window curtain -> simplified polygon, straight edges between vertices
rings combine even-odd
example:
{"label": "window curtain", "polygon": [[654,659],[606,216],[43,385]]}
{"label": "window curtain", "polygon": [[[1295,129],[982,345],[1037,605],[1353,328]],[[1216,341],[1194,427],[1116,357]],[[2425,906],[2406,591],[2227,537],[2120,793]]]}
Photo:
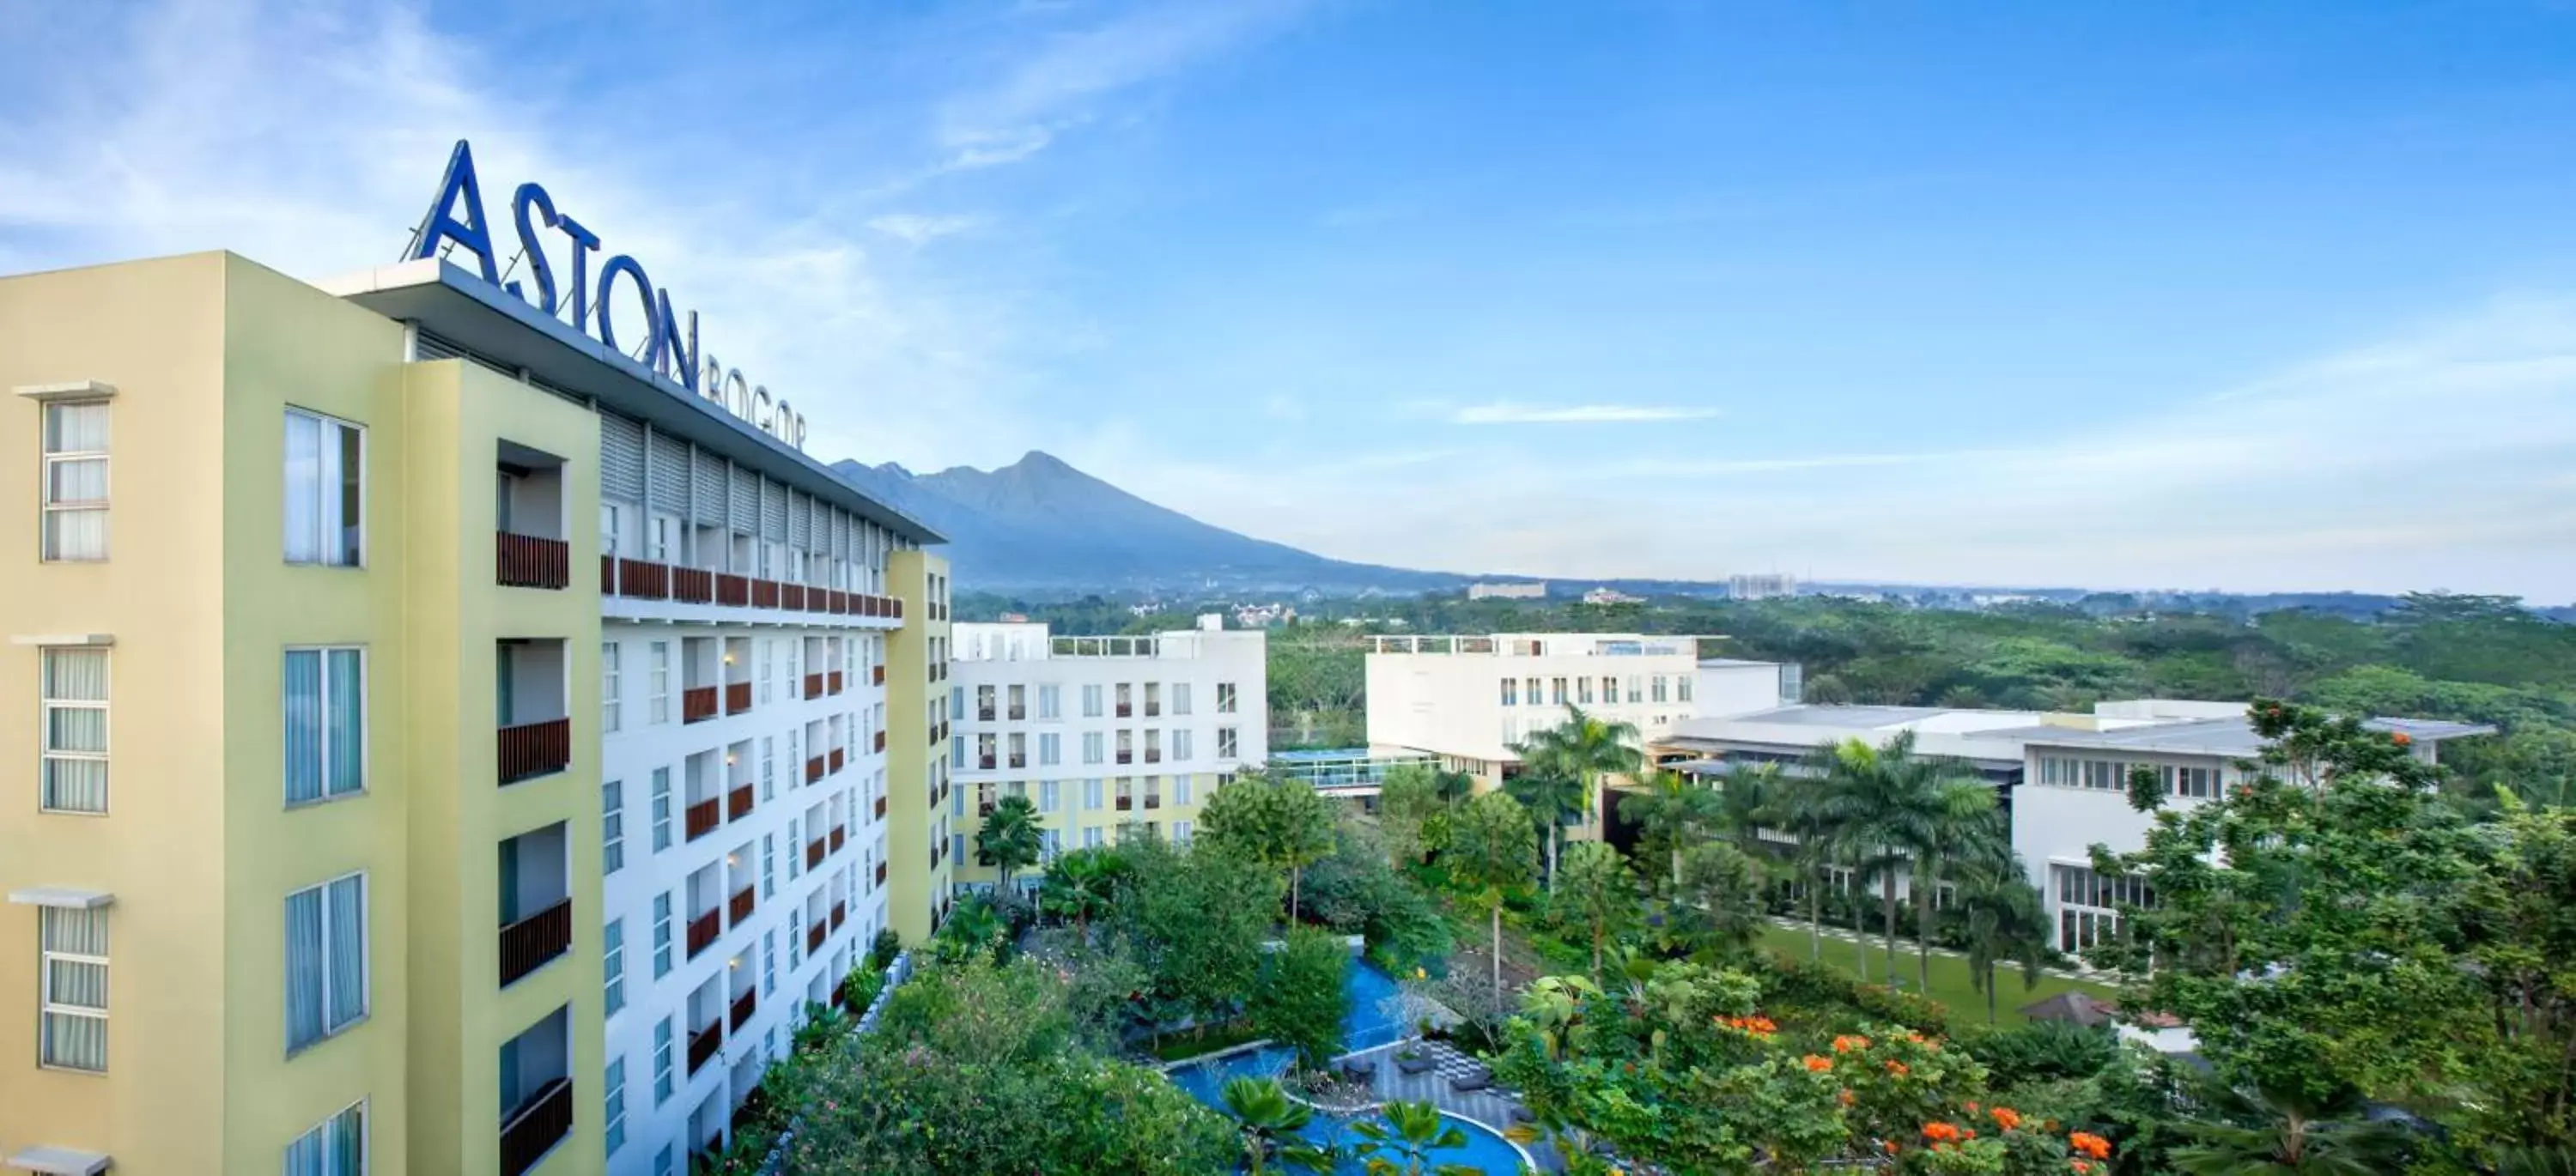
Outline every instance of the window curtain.
{"label": "window curtain", "polygon": [[106,1070],[108,978],[104,960],[109,952],[105,909],[42,908],[40,915],[41,948],[46,955],[41,1061],[47,1065],[94,1071]]}
{"label": "window curtain", "polygon": [[286,901],[287,964],[285,982],[286,1015],[289,1049],[298,1048],[323,1038],[326,1031],[325,998],[326,981],[324,900],[321,887],[290,894]]}
{"label": "window curtain", "polygon": [[286,1151],[284,1169],[286,1176],[359,1176],[364,1170],[365,1133],[364,1104],[344,1111],[295,1140]]}
{"label": "window curtain", "polygon": [[357,649],[333,649],[326,653],[329,751],[327,790],[333,796],[355,793],[363,789],[365,748],[364,725],[365,694],[362,677],[362,654]]}
{"label": "window curtain", "polygon": [[[104,453],[109,447],[109,406],[104,403],[48,404],[45,413],[45,447],[47,454]],[[44,518],[46,556],[56,559],[93,560],[106,558],[107,512],[101,509],[47,511]],[[109,462],[103,457],[51,460],[46,463],[46,500],[50,506],[106,502],[109,496]]]}
{"label": "window curtain", "polygon": [[325,561],[340,566],[360,565],[359,539],[362,519],[359,480],[362,470],[359,430],[339,424],[325,423],[322,465],[324,500],[321,505],[324,533],[330,545]]}
{"label": "window curtain", "polygon": [[318,800],[325,794],[323,784],[322,655],[316,650],[292,650],[284,654],[282,691],[285,728],[285,783],[287,804]]}
{"label": "window curtain", "polygon": [[[45,707],[45,743],[42,770],[43,808],[100,813],[106,812],[108,715],[104,706],[49,705]],[[43,697],[46,703],[106,703],[108,686],[108,657],[104,650],[64,648],[44,651],[42,678]]]}
{"label": "window curtain", "polygon": [[365,901],[364,878],[360,875],[331,884],[329,909],[330,967],[330,1027],[335,1031],[356,1021],[367,1012]]}
{"label": "window curtain", "polygon": [[322,489],[323,484],[321,422],[315,418],[291,412],[285,418],[284,465],[284,557],[289,563],[319,563],[322,558]]}

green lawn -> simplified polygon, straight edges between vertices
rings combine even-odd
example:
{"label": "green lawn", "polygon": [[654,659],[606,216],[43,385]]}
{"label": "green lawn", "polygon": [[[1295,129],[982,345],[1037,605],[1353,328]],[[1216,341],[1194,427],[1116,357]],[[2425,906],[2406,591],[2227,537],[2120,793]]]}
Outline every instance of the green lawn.
{"label": "green lawn", "polygon": [[[1965,959],[1935,954],[1930,961],[1930,995],[1950,1009],[1954,1025],[1985,1022],[1986,998],[1975,989]],[[2041,975],[2035,988],[2024,990],[2019,969],[2008,966],[1998,969],[1997,1026],[2010,1027],[2027,1023],[2017,1008],[2070,989],[2106,998],[2115,994],[2107,986]],[[1799,959],[1809,958],[1810,942],[1808,931],[1771,925],[1764,928],[1759,943]],[[1823,941],[1822,961],[1849,972],[1856,971],[1853,944],[1827,936]],[[1918,966],[1910,941],[1899,938],[1896,972],[1905,990],[1914,990]],[[1870,942],[1862,979],[1884,982],[1884,940]]]}

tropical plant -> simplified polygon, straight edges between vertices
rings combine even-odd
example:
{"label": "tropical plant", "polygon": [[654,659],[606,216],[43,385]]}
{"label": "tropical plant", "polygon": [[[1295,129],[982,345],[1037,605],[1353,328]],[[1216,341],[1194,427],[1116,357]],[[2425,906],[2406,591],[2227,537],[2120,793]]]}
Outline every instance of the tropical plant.
{"label": "tropical plant", "polygon": [[1127,860],[1113,848],[1093,847],[1065,852],[1048,864],[1039,889],[1038,906],[1042,913],[1059,920],[1070,921],[1087,941],[1091,922],[1108,915],[1127,872]]}
{"label": "tropical plant", "polygon": [[1379,1118],[1356,1123],[1352,1129],[1360,1141],[1354,1149],[1369,1176],[1481,1176],[1479,1170],[1469,1165],[1434,1162],[1434,1151],[1466,1147],[1466,1132],[1448,1121],[1432,1102],[1386,1102]]}
{"label": "tropical plant", "polygon": [[1286,873],[1290,918],[1299,910],[1299,883],[1304,869],[1333,850],[1335,820],[1331,802],[1304,782],[1249,770],[1217,789],[1205,802],[1199,816],[1197,836],[1214,850],[1233,854]]}
{"label": "tropical plant", "polygon": [[900,934],[895,928],[889,926],[879,930],[872,939],[868,957],[870,964],[880,970],[888,968],[902,951]]}
{"label": "tropical plant", "polygon": [[1013,894],[1012,879],[1018,871],[1038,863],[1044,847],[1043,829],[1035,805],[1025,796],[1013,795],[1001,798],[984,818],[975,838],[977,862],[998,871],[997,891],[1005,895]]}
{"label": "tropical plant", "polygon": [[1679,889],[1682,881],[1682,856],[1689,847],[1702,841],[1711,829],[1730,827],[1726,800],[1719,791],[1698,785],[1678,773],[1660,769],[1648,772],[1622,805],[1622,813],[1635,819],[1642,827],[1639,850],[1664,858],[1669,868],[1663,883],[1668,894]]}
{"label": "tropical plant", "polygon": [[1309,1071],[1322,1070],[1340,1044],[1344,1018],[1348,1010],[1347,979],[1350,952],[1342,939],[1318,928],[1291,926],[1279,947],[1269,953],[1247,1003],[1246,1015],[1253,1030],[1273,1043],[1294,1050],[1296,1067]]}
{"label": "tropical plant", "polygon": [[[1895,986],[1897,883],[1909,865],[1927,862],[1932,851],[1943,843],[1944,830],[1957,823],[1972,821],[1995,806],[1993,788],[1953,761],[1916,755],[1914,733],[1906,730],[1878,748],[1856,739],[1828,745],[1820,751],[1826,784],[1818,815],[1831,840],[1855,856],[1880,885],[1888,985]],[[1919,890],[1930,889],[1929,875],[1918,864],[1913,885]],[[1921,969],[1928,988],[1928,954]]]}
{"label": "tropical plant", "polygon": [[2168,1159],[2176,1170],[2194,1176],[2361,1176],[2405,1170],[2410,1141],[2404,1130],[2390,1123],[2367,1119],[2359,1097],[2349,1095],[2320,1101],[2294,1089],[2240,1090],[2222,1088],[2205,1101],[2205,1110],[2214,1115],[2185,1125],[2190,1142],[2172,1149]]}
{"label": "tropical plant", "polygon": [[1475,889],[1478,902],[1487,909],[1491,925],[1492,987],[1498,998],[1502,990],[1501,913],[1504,889],[1530,883],[1536,847],[1534,831],[1525,809],[1506,793],[1486,793],[1465,804],[1452,824],[1451,844],[1443,859],[1452,878]]}
{"label": "tropical plant", "polygon": [[1402,866],[1416,865],[1445,838],[1445,816],[1452,802],[1442,795],[1439,778],[1433,768],[1420,764],[1403,764],[1388,770],[1381,782],[1376,808],[1377,820],[1391,864]]}
{"label": "tropical plant", "polygon": [[1544,830],[1544,884],[1552,893],[1559,872],[1561,849],[1566,827],[1581,821],[1587,809],[1585,790],[1579,778],[1569,774],[1559,774],[1550,766],[1535,766],[1507,780],[1503,790],[1522,804],[1537,828]]}
{"label": "tropical plant", "polygon": [[949,913],[936,932],[935,941],[946,954],[953,956],[990,953],[1000,946],[1008,933],[1008,923],[996,905],[984,895],[973,895],[959,902]]}
{"label": "tropical plant", "polygon": [[1564,875],[1552,901],[1560,915],[1581,924],[1588,933],[1591,950],[1593,976],[1600,976],[1604,947],[1610,936],[1632,923],[1639,913],[1636,878],[1621,854],[1607,843],[1588,841],[1575,844],[1562,865]]}
{"label": "tropical plant", "polygon": [[1271,936],[1283,894],[1279,878],[1268,868],[1234,855],[1147,839],[1123,848],[1130,876],[1121,889],[1111,918],[1112,930],[1128,944],[1152,978],[1150,1019],[1159,1024],[1186,1018],[1229,1019],[1251,993],[1263,963],[1263,943]]}
{"label": "tropical plant", "polygon": [[1665,914],[1668,939],[1678,948],[1730,957],[1745,953],[1758,935],[1763,922],[1760,870],[1755,861],[1729,841],[1713,841],[1691,847],[1683,856],[1679,882]]}
{"label": "tropical plant", "polygon": [[[1577,819],[1589,819],[1604,775],[1637,773],[1643,766],[1639,731],[1633,723],[1605,719],[1569,705],[1567,718],[1561,724],[1529,733],[1524,742],[1514,747],[1530,773],[1575,779],[1582,786]],[[1551,832],[1549,878],[1554,877],[1556,839]]]}
{"label": "tropical plant", "polygon": [[2039,892],[2027,882],[2019,856],[2008,856],[2004,862],[1969,872],[1960,881],[1955,895],[1966,938],[1968,966],[1975,989],[1986,997],[1990,1025],[1998,1018],[1998,966],[2008,962],[2019,966],[2025,992],[2036,987],[2045,958],[2054,943],[2055,929]]}
{"label": "tropical plant", "polygon": [[1300,1134],[1311,1122],[1314,1114],[1308,1106],[1290,1098],[1276,1080],[1239,1077],[1228,1080],[1220,1092],[1226,1110],[1236,1119],[1242,1139],[1245,1170],[1251,1176],[1263,1176],[1275,1161],[1280,1167],[1321,1174],[1329,1173],[1334,1159],[1330,1152],[1305,1141]]}

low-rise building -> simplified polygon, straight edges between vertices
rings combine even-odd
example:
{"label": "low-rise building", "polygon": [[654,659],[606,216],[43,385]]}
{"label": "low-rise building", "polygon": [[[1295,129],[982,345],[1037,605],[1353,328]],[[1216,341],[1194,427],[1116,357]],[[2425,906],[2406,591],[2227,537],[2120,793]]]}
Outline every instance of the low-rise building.
{"label": "low-rise building", "polygon": [[1436,756],[1445,768],[1475,775],[1487,786],[1498,785],[1520,768],[1518,746],[1534,731],[1562,724],[1574,708],[1634,726],[1650,742],[1695,713],[1701,666],[1698,637],[1633,634],[1508,633],[1479,635],[1373,637],[1364,662],[1367,734],[1371,747]]}
{"label": "low-rise building", "polygon": [[1547,585],[1543,582],[1482,582],[1469,585],[1466,595],[1468,600],[1501,599],[1544,599],[1547,594]]}
{"label": "low-rise building", "polygon": [[950,845],[960,889],[990,889],[997,871],[978,863],[975,841],[983,817],[1005,796],[1025,796],[1035,805],[1042,825],[1045,858],[1068,849],[1113,844],[1123,835],[1144,834],[1188,841],[1205,798],[1245,765],[1259,765],[1267,758],[1266,639],[1260,630],[1225,630],[1219,616],[1207,615],[1193,629],[1138,636],[1080,637],[1053,635],[1045,623],[960,623],[953,626],[954,661],[949,707],[957,723],[950,767],[957,785],[950,803]]}

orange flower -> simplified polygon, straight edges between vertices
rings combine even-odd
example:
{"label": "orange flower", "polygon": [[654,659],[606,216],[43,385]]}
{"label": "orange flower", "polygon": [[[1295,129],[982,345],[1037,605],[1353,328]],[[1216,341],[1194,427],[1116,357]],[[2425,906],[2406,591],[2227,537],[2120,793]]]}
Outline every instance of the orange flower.
{"label": "orange flower", "polygon": [[2080,1176],[2090,1173],[2092,1165],[2082,1160],[2074,1160],[2072,1164],[2073,1171]]}
{"label": "orange flower", "polygon": [[1853,1091],[1845,1089],[1838,1093],[1838,1100],[1844,1107],[1853,1106],[1856,1102],[1856,1097]]}
{"label": "orange flower", "polygon": [[1965,1139],[1974,1139],[1978,1133],[1972,1128],[1968,1128],[1963,1130],[1962,1134]]}
{"label": "orange flower", "polygon": [[2010,1108],[1999,1106],[1992,1108],[1990,1114],[1999,1127],[2007,1132],[2019,1128],[2022,1118],[2019,1113]]}
{"label": "orange flower", "polygon": [[1968,1101],[1963,1104],[1964,1109],[1968,1112],[1972,1114],[1979,1112],[1980,1108],[1980,1104],[1975,1101]]}
{"label": "orange flower", "polygon": [[2097,1160],[2107,1159],[2112,1148],[2108,1140],[2100,1136],[2084,1132],[2075,1132],[2069,1135],[2069,1142],[2071,1149]]}
{"label": "orange flower", "polygon": [[1830,1060],[1818,1055],[1808,1054],[1803,1059],[1803,1063],[1810,1072],[1822,1072],[1830,1069],[1832,1065]]}
{"label": "orange flower", "polygon": [[2391,739],[2396,746],[2405,747],[2411,745],[2411,738],[2406,732],[2394,732]]}
{"label": "orange flower", "polygon": [[1894,1155],[1899,1151],[1898,1146],[1893,1140],[1881,1140],[1882,1146],[1887,1154]]}
{"label": "orange flower", "polygon": [[1938,1143],[1958,1140],[1961,1136],[1961,1129],[1954,1124],[1943,1122],[1930,1122],[1922,1126],[1922,1133],[1927,1139]]}
{"label": "orange flower", "polygon": [[1892,1076],[1903,1077],[1911,1071],[1904,1063],[1890,1059],[1885,1064],[1888,1071]]}
{"label": "orange flower", "polygon": [[1864,1049],[1869,1048],[1870,1042],[1867,1037],[1855,1035],[1840,1035],[1833,1039],[1832,1047],[1837,1053],[1848,1052],[1855,1048]]}

